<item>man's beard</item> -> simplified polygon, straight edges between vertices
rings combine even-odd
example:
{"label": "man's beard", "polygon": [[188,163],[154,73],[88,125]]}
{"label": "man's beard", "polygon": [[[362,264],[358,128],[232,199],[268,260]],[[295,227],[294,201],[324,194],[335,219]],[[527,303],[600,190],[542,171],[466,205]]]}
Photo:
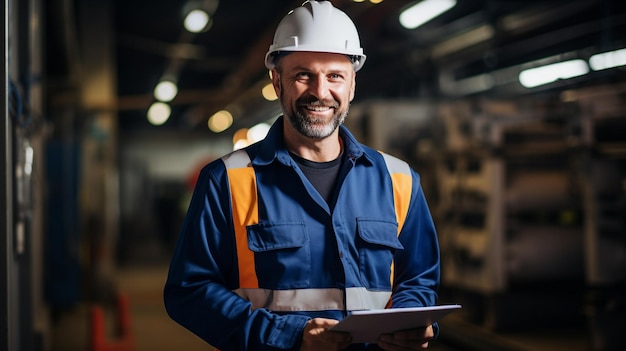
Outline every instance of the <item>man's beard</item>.
{"label": "man's beard", "polygon": [[[292,126],[300,133],[305,136],[310,138],[321,139],[330,135],[344,122],[348,112],[348,107],[344,110],[339,110],[339,103],[333,100],[320,100],[310,95],[299,98],[296,102],[296,109],[289,111],[288,107],[283,105],[283,111],[285,115],[289,120]],[[333,108],[335,112],[331,120],[327,122],[321,118],[313,117],[307,117],[307,106],[328,107]]]}

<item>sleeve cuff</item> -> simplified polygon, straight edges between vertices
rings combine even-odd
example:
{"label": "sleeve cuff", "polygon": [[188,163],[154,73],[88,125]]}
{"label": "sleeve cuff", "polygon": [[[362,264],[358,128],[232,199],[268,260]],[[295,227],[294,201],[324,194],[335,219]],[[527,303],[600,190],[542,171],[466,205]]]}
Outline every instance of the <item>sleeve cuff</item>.
{"label": "sleeve cuff", "polygon": [[306,324],[311,318],[306,316],[296,315],[286,315],[281,317],[279,324],[272,332],[268,340],[268,345],[281,349],[298,349],[302,341],[302,335]]}

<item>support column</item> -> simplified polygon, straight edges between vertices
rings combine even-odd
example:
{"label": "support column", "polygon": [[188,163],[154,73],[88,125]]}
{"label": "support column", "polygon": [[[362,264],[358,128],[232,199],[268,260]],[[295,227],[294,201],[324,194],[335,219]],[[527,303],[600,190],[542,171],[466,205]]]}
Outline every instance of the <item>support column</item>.
{"label": "support column", "polygon": [[0,247],[0,350],[19,350],[19,313],[16,309],[19,304],[18,277],[14,251],[13,210],[13,190],[12,125],[9,113],[9,80],[8,76],[9,70],[9,0],[5,0],[1,10],[1,20],[0,35],[3,41],[1,50],[3,67],[0,71],[1,82],[0,87],[0,95],[2,99],[0,103],[2,117],[0,124]]}

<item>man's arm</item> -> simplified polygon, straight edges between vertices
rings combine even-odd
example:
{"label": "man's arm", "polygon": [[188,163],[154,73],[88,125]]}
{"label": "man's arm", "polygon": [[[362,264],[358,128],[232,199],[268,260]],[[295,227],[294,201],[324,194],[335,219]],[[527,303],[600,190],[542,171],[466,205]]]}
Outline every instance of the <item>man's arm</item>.
{"label": "man's arm", "polygon": [[[395,276],[392,297],[392,308],[407,307],[432,306],[437,303],[437,292],[440,282],[440,257],[438,241],[432,217],[425,198],[419,180],[419,175],[412,170],[413,186],[411,200],[407,217],[399,237],[404,249],[399,251],[395,257]],[[434,339],[438,333],[438,327],[436,323],[434,325],[382,335],[377,343],[379,347],[386,351],[405,350],[419,350],[427,348],[430,340]]]}
{"label": "man's arm", "polygon": [[276,348],[293,348],[301,341],[302,335],[309,317],[297,315],[278,315],[262,308],[252,310],[251,303],[233,292],[238,286],[236,254],[229,201],[228,185],[224,165],[219,162],[211,165],[202,172],[196,188],[171,262],[168,276],[164,291],[164,300],[167,311],[171,318],[210,344],[221,349],[236,350],[261,350],[272,347]]}
{"label": "man's arm", "polygon": [[419,181],[419,176],[412,170],[413,186],[411,200],[408,213],[403,227],[399,235],[399,239],[405,249],[397,251],[394,258],[395,266],[395,273],[392,297],[392,308],[405,307],[434,306],[437,301],[437,292],[440,282],[440,257],[438,240],[431,214]]}

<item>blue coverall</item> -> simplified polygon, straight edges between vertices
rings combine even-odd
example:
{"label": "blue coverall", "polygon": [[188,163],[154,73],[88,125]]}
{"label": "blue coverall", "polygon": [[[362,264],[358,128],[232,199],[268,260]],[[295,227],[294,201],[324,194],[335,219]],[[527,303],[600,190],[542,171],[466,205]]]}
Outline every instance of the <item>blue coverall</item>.
{"label": "blue coverall", "polygon": [[[334,208],[329,206],[310,183],[289,154],[283,141],[282,116],[274,124],[265,139],[246,148],[256,180],[258,223],[246,226],[244,236],[236,238],[228,174],[224,159],[209,163],[200,174],[172,260],[164,292],[165,307],[171,318],[220,350],[295,350],[299,348],[305,323],[312,318],[321,317],[342,320],[351,310],[427,306],[435,305],[440,278],[440,256],[435,227],[416,172],[410,168],[412,184],[407,216],[399,233],[390,174],[381,153],[359,143],[344,125],[339,128],[347,159],[339,173]],[[242,286],[240,271],[252,269],[257,281],[252,285]],[[239,265],[239,255],[249,257],[253,265]],[[368,345],[353,345],[350,349],[366,349]]]}

